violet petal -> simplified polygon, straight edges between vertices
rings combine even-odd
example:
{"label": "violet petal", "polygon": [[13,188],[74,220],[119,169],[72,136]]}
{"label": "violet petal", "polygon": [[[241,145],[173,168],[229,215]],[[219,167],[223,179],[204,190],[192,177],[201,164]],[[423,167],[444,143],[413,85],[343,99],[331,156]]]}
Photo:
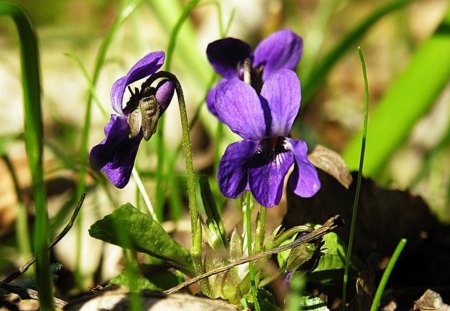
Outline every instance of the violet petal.
{"label": "violet petal", "polygon": [[126,75],[122,77],[115,81],[111,90],[111,101],[113,109],[120,115],[124,115],[122,105],[123,96],[127,86],[132,83],[147,76],[149,76],[156,72],[164,63],[165,56],[164,52],[161,51],[157,52],[153,52],[146,55],[133,66]]}
{"label": "violet petal", "polygon": [[289,181],[289,185],[296,195],[307,198],[307,197],[311,197],[316,194],[319,190],[321,186],[317,171],[315,167],[310,163],[307,157],[307,144],[303,141],[291,139],[287,139],[288,143],[291,147],[291,150],[295,158],[295,163],[294,170],[290,177]]}
{"label": "violet petal", "polygon": [[92,148],[90,155],[90,163],[92,168],[106,173],[107,176],[111,183],[118,188],[123,188],[129,181],[133,166],[140,142],[142,139],[142,133],[133,139],[129,139],[128,134],[128,126],[127,119],[123,117],[115,115],[112,115],[110,121],[105,127],[106,138],[100,143]]}
{"label": "violet petal", "polygon": [[169,80],[164,80],[160,82],[159,82],[156,88],[156,93],[155,95],[159,105],[160,111],[159,117],[160,116],[161,116],[165,111],[169,105],[173,97],[175,89],[175,86],[173,82]]}
{"label": "violet petal", "polygon": [[236,198],[241,195],[244,190],[248,187],[248,171],[247,162],[256,152],[258,147],[258,143],[250,140],[243,140],[229,145],[226,150],[220,161],[217,175],[219,187],[224,196],[231,198]]}
{"label": "violet petal", "polygon": [[[272,160],[262,165],[255,167],[251,167],[249,170],[249,182],[250,188],[257,202],[263,206],[268,207],[272,207],[279,204],[282,196],[284,181],[284,179],[289,169],[292,165],[294,161],[293,155],[289,152],[277,153]],[[273,156],[269,154],[267,157]]]}
{"label": "violet petal", "polygon": [[303,46],[303,39],[293,32],[289,30],[282,30],[272,34],[261,42],[254,51],[254,68],[263,65],[263,80],[266,80],[270,75],[276,71],[284,68],[294,70],[301,58]]}
{"label": "violet petal", "polygon": [[289,135],[293,123],[298,113],[300,106],[301,95],[300,86],[300,82],[296,74],[291,70],[287,69],[283,69],[271,75],[264,84],[261,91],[261,96],[267,100],[271,116],[271,124],[270,136],[279,136],[284,137]]}
{"label": "violet petal", "polygon": [[243,61],[247,58],[251,57],[251,50],[250,46],[246,43],[238,39],[232,38],[225,38],[213,42],[209,44],[206,51],[208,59],[211,64],[217,73],[219,73],[223,78],[230,79],[238,77],[237,71],[237,67],[239,63]]}
{"label": "violet petal", "polygon": [[206,99],[206,103],[208,108],[210,112],[218,118],[220,119],[217,113],[217,111],[215,105],[215,100],[217,89],[223,84],[229,80],[223,79],[221,80],[220,80],[216,86],[210,89],[207,95]]}
{"label": "violet petal", "polygon": [[232,79],[218,86],[215,101],[215,107],[220,120],[229,126],[231,130],[245,139],[258,140],[266,136],[265,120],[263,108],[260,100],[257,94],[253,88],[242,81],[238,79]]}

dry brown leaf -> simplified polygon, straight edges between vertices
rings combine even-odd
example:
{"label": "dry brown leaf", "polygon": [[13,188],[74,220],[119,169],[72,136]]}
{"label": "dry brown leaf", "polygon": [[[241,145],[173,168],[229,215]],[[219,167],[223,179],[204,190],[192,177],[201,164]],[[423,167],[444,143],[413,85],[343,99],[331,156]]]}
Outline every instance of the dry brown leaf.
{"label": "dry brown leaf", "polygon": [[344,187],[348,189],[353,180],[350,172],[344,161],[340,155],[334,151],[318,144],[314,149],[308,156],[309,161],[315,166],[325,172],[332,176],[341,183]]}

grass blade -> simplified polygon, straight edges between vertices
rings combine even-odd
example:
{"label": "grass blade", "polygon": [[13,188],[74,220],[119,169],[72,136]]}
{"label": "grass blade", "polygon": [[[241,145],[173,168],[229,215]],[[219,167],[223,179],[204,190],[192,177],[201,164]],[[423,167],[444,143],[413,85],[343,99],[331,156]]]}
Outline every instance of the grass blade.
{"label": "grass blade", "polygon": [[34,231],[34,249],[36,256],[36,277],[41,309],[46,310],[53,310],[53,295],[52,284],[50,276],[49,259],[47,250],[48,244],[48,217],[46,205],[46,196],[43,172],[42,158],[43,146],[43,131],[41,101],[41,87],[39,61],[39,52],[37,44],[37,38],[32,25],[27,16],[21,8],[11,3],[5,2],[0,2],[0,15],[8,15],[13,19],[19,33],[20,43],[20,57],[22,73],[22,83],[24,103],[25,145],[30,169],[36,215]]}
{"label": "grass blade", "polygon": [[[433,35],[424,42],[415,53],[405,71],[393,84],[372,114],[370,130],[372,134],[371,140],[367,147],[367,157],[364,172],[365,176],[375,176],[379,174],[391,156],[407,137],[414,125],[434,103],[436,99],[448,83],[450,75],[450,26],[450,7],[442,22]],[[351,170],[357,167],[359,143],[363,132],[359,132],[349,144],[343,156]],[[401,122],[398,121],[401,115]]]}
{"label": "grass blade", "polygon": [[407,241],[406,239],[401,239],[398,244],[384,272],[381,280],[378,287],[373,301],[370,310],[374,311],[378,310],[378,307],[383,293],[391,273],[404,247]]}
{"label": "grass blade", "polygon": [[350,231],[348,245],[345,261],[345,266],[343,282],[343,291],[342,295],[343,303],[344,307],[346,302],[347,287],[351,257],[355,231],[357,211],[359,203],[360,192],[361,192],[362,175],[364,163],[366,140],[368,120],[368,100],[369,96],[367,75],[365,62],[363,54],[360,47],[358,50],[362,68],[364,80],[365,98],[365,110],[364,119],[363,134],[360,147],[360,154],[359,167],[357,181],[356,190],[352,212],[351,226]]}
{"label": "grass blade", "polygon": [[14,21],[18,29],[20,41],[20,54],[22,77],[22,83],[24,104],[25,143],[27,156],[31,173],[33,194],[36,213],[34,233],[34,249],[36,257],[36,277],[40,300],[40,308],[43,310],[51,310],[54,308],[53,303],[53,294],[51,276],[49,266],[49,256],[47,251],[48,243],[48,216],[46,206],[46,194],[43,173],[43,164],[42,160],[43,150],[43,128],[41,104],[41,89],[39,59],[39,53],[37,43],[37,38],[33,27],[27,16],[22,9],[13,4],[5,2],[0,2],[0,15],[9,15]]}

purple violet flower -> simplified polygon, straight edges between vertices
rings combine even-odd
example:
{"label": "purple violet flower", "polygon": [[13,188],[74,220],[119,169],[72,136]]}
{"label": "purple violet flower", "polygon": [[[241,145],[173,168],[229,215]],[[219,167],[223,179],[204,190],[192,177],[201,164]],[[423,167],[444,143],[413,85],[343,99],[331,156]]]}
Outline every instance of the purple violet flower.
{"label": "purple violet flower", "polygon": [[[131,122],[129,116],[135,111],[139,109],[139,102],[144,96],[150,98],[155,98],[158,107],[154,107],[158,115],[154,116],[157,122],[159,118],[167,108],[174,94],[174,83],[168,80],[164,80],[159,83],[156,88],[151,87],[139,91],[137,88],[124,108],[122,106],[123,96],[128,85],[136,81],[154,74],[163,65],[165,57],[164,52],[160,51],[147,54],[133,66],[125,76],[115,81],[111,90],[111,98],[112,106],[117,114],[112,114],[110,120],[106,125],[104,129],[106,138],[97,145],[93,147],[90,153],[90,163],[92,168],[104,172],[112,184],[118,188],[123,188],[129,181],[139,145],[144,135],[141,126],[141,119],[136,124],[138,132],[136,135],[132,134],[129,122]],[[147,134],[147,141],[149,137]]]}
{"label": "purple violet flower", "polygon": [[219,119],[229,126],[232,131],[241,136],[243,140],[229,145],[220,161],[218,173],[218,181],[220,190],[226,197],[236,198],[242,194],[244,190],[251,190],[257,202],[266,207],[271,207],[278,204],[281,199],[284,179],[290,168],[294,163],[294,169],[289,180],[289,186],[293,189],[294,193],[302,197],[312,197],[320,188],[320,183],[316,169],[309,161],[307,157],[307,146],[304,141],[293,139],[289,137],[292,125],[299,111],[301,97],[300,82],[294,71],[287,69],[282,69],[272,74],[265,82],[259,94],[249,85],[238,79],[232,79],[222,83],[218,86],[216,94],[215,105]]}
{"label": "purple violet flower", "polygon": [[[211,89],[208,94],[206,100],[209,110],[217,117],[218,115],[214,104],[216,91],[219,86],[226,81],[234,78],[238,78],[252,85],[259,94],[263,83],[272,73],[284,68],[294,70],[298,63],[302,55],[303,43],[303,39],[290,30],[282,30],[272,34],[261,42],[253,52],[247,43],[235,38],[227,38],[218,40],[209,44],[207,48],[207,56],[209,61],[217,73],[221,75],[224,79],[219,82],[217,86]],[[248,71],[248,77],[245,76]]]}

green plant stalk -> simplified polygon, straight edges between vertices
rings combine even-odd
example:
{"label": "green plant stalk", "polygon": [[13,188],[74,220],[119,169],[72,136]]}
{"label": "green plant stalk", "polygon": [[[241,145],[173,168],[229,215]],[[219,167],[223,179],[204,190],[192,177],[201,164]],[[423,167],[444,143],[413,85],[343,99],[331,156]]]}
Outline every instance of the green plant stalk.
{"label": "green plant stalk", "polygon": [[[251,216],[252,202],[251,193],[248,191],[246,191],[245,196],[245,215],[244,213],[245,222],[247,245],[248,256],[253,256],[252,245],[252,233]],[[249,261],[249,270],[250,282],[251,290],[254,302],[255,310],[260,311],[260,307],[257,298],[257,294],[255,278],[255,274],[253,262]]]}
{"label": "green plant stalk", "polygon": [[262,251],[264,246],[265,232],[266,224],[267,212],[267,208],[263,206],[259,205],[260,210],[258,214],[256,222],[255,245],[255,253],[258,253]]}
{"label": "green plant stalk", "polygon": [[40,308],[43,310],[53,310],[53,293],[51,276],[49,266],[49,255],[47,249],[49,241],[48,232],[49,223],[46,205],[46,193],[43,175],[43,163],[42,159],[43,151],[43,128],[41,104],[41,90],[39,60],[39,52],[37,42],[37,38],[32,25],[24,11],[14,4],[2,1],[0,4],[0,15],[7,15],[12,18],[18,30],[20,41],[20,50],[21,70],[24,106],[25,145],[31,174],[33,194],[36,213],[33,244],[36,257],[36,278],[40,301]]}
{"label": "green plant stalk", "polygon": [[359,202],[360,193],[361,191],[362,175],[364,163],[365,150],[367,130],[368,120],[368,109],[369,93],[367,75],[365,62],[363,54],[360,47],[358,47],[358,50],[362,68],[364,81],[365,100],[364,98],[365,106],[364,122],[363,131],[363,135],[361,143],[360,152],[360,157],[358,174],[357,181],[356,190],[353,207],[352,208],[352,215],[350,231],[348,244],[345,261],[345,267],[343,281],[343,294],[342,292],[343,305],[345,308],[346,300],[348,279],[351,260],[352,248],[354,239],[357,213]]}
{"label": "green plant stalk", "polygon": [[[180,83],[177,77],[172,73],[164,71],[159,71],[151,76],[143,83],[142,88],[149,86],[158,79],[163,78],[168,79],[174,83],[179,106],[182,130],[183,148],[185,159],[187,182],[187,186],[191,224],[192,240],[191,253],[194,269],[197,276],[205,272],[202,263],[202,230],[201,223],[196,196],[196,183],[193,165],[191,143],[188,116],[183,91]],[[209,295],[210,293],[209,285],[207,281],[200,282],[202,290],[205,295]]]}
{"label": "green plant stalk", "polygon": [[[127,5],[116,18],[101,45],[97,54],[91,82],[94,89],[97,84],[101,69],[105,60],[107,51],[120,27],[130,15],[144,0],[136,0]],[[86,108],[81,140],[80,155],[81,160],[79,170],[79,178],[75,196],[78,197],[84,192],[86,187],[85,180],[87,170],[88,146],[88,140],[91,122],[91,113],[92,103],[95,93],[89,91]],[[83,228],[82,227],[82,214],[80,214],[77,221],[76,242],[76,260],[75,279],[78,286],[82,288],[83,282],[80,271],[81,257],[81,236]]]}
{"label": "green plant stalk", "polygon": [[398,259],[406,244],[407,240],[403,238],[399,242],[384,272],[381,280],[379,284],[373,301],[370,310],[374,311],[378,310],[378,307],[383,293],[386,285],[389,279],[391,273]]}
{"label": "green plant stalk", "polygon": [[[165,180],[164,176],[165,160],[164,154],[165,144],[163,143],[164,137],[164,128],[165,120],[163,117],[161,120],[156,138],[157,157],[156,176],[156,192],[157,208],[156,208],[158,219],[162,220],[163,214],[164,192],[165,194],[163,181]],[[190,13],[194,7],[198,4],[199,0],[191,0],[184,8],[175,24],[171,33],[166,53],[165,70],[170,71],[172,63],[172,56],[174,52],[178,36],[182,26],[188,18]],[[161,2],[152,2],[154,7],[161,12],[163,6],[168,5]],[[174,172],[173,167],[169,167],[169,173]],[[170,181],[174,182],[174,178],[170,177]]]}
{"label": "green plant stalk", "polygon": [[[371,123],[370,130],[372,134],[371,140],[367,145],[367,158],[363,173],[367,176],[375,176],[379,174],[392,155],[408,136],[416,123],[434,103],[439,95],[448,83],[450,74],[450,54],[443,51],[450,51],[450,7],[449,7],[440,25],[432,36],[422,43],[413,56],[407,68],[391,86],[384,98],[379,102],[371,115]],[[359,132],[350,142],[342,157],[351,169],[357,167],[358,159],[358,142],[361,138],[363,132]],[[401,116],[401,122],[397,119]]]}
{"label": "green plant stalk", "polygon": [[322,85],[328,74],[337,62],[348,50],[353,48],[360,38],[376,23],[382,18],[388,14],[397,10],[413,2],[413,0],[397,0],[399,1],[390,2],[384,6],[378,9],[366,18],[341,40],[339,42],[320,62],[311,73],[309,76],[305,76],[301,73],[304,77],[302,85],[302,109],[304,109],[310,100]]}

